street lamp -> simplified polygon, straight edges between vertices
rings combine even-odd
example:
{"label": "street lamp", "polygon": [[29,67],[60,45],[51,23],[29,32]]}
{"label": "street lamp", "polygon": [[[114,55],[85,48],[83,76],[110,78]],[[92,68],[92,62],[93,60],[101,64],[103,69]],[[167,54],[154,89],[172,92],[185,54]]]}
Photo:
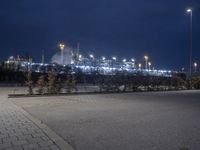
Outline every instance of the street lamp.
{"label": "street lamp", "polygon": [[192,71],[192,51],[193,47],[192,42],[192,12],[193,12],[191,8],[190,8],[186,10],[188,11],[187,12],[190,16],[190,45],[189,58],[189,79],[191,77]]}
{"label": "street lamp", "polygon": [[91,72],[92,72],[95,66],[94,54],[93,56],[93,54],[89,54],[89,57],[92,59],[91,64],[92,68],[91,66]]}
{"label": "street lamp", "polygon": [[195,63],[194,61],[194,71],[196,74],[197,65],[196,61]]}
{"label": "street lamp", "polygon": [[135,67],[135,59],[131,58],[132,66],[134,69]]}
{"label": "street lamp", "polygon": [[123,59],[122,62],[123,62],[122,67],[122,69],[123,71],[126,66],[126,59]]}
{"label": "street lamp", "polygon": [[138,64],[139,70],[141,70],[142,64],[140,63]]}
{"label": "street lamp", "polygon": [[135,59],[132,58],[131,61],[134,62],[135,62]]}
{"label": "street lamp", "polygon": [[94,59],[94,55],[90,54],[89,57],[93,59]]}
{"label": "street lamp", "polygon": [[112,57],[113,60],[116,61],[116,57]]}
{"label": "street lamp", "polygon": [[149,59],[147,55],[144,56],[145,62],[145,68],[147,71],[148,59]]}
{"label": "street lamp", "polygon": [[121,60],[123,61],[124,64],[126,61],[126,59]]}
{"label": "street lamp", "polygon": [[148,62],[149,69],[150,71],[151,63],[151,62]]}
{"label": "street lamp", "polygon": [[79,66],[79,65],[82,60],[82,55],[81,54],[77,54],[78,58],[76,58],[76,65]]}
{"label": "street lamp", "polygon": [[116,61],[117,58],[114,56],[112,58],[113,62],[112,60],[112,76],[113,74],[114,65],[113,61]]}
{"label": "street lamp", "polygon": [[102,59],[104,62],[106,58],[103,56]]}
{"label": "street lamp", "polygon": [[63,54],[65,46],[64,44],[60,43],[59,45],[61,52],[61,63],[63,66],[64,63]]}

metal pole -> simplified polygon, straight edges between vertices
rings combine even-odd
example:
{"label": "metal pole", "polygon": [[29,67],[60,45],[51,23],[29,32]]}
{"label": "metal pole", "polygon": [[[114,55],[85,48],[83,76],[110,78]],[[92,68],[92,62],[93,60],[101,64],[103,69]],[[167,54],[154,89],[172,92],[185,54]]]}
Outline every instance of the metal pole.
{"label": "metal pole", "polygon": [[63,61],[63,49],[61,49],[61,64],[63,65],[64,64]]}
{"label": "metal pole", "polygon": [[147,71],[147,59],[145,63],[146,63],[145,66],[146,64],[145,68]]}
{"label": "metal pole", "polygon": [[190,63],[189,72],[189,76],[191,79],[192,71],[192,50],[193,48],[192,41],[193,43],[192,39],[193,41],[192,36],[192,20],[193,22],[192,17],[192,11],[191,9],[190,16]]}

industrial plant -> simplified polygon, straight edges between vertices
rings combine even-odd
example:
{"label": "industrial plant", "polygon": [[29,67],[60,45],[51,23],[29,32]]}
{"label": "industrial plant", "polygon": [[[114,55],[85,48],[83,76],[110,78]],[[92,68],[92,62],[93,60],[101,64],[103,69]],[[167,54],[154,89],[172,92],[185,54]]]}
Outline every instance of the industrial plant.
{"label": "industrial plant", "polygon": [[79,50],[75,51],[68,49],[70,48],[65,48],[65,44],[59,44],[60,51],[53,56],[50,63],[45,63],[44,60],[45,57],[43,52],[41,58],[41,62],[34,62],[31,56],[26,57],[18,56],[11,56],[1,64],[3,69],[11,70],[17,72],[28,72],[28,71],[40,73],[47,73],[50,71],[55,72],[59,74],[76,73],[90,74],[111,75],[129,75],[139,73],[143,75],[162,76],[171,77],[172,73],[176,73],[169,70],[163,70],[155,69],[152,65],[148,55],[144,55],[144,59],[143,63],[139,63],[133,58],[128,59],[124,58],[122,59],[115,56],[107,57],[103,56],[98,58],[93,54],[88,54],[88,56],[85,56],[80,53]]}

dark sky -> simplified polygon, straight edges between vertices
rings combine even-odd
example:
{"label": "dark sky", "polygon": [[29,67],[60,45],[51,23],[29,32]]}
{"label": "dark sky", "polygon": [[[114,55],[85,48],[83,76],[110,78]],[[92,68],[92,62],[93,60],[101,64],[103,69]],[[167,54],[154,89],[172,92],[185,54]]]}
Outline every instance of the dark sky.
{"label": "dark sky", "polygon": [[194,60],[200,62],[200,0],[0,0],[0,61],[11,55],[32,55],[36,61],[40,61],[41,49],[45,49],[46,56],[48,61],[58,50],[58,45],[59,41],[64,41],[68,46],[76,48],[76,42],[80,42],[81,52],[85,54],[91,52],[98,56],[110,56],[114,55],[120,58],[129,58],[133,57],[138,61],[142,61],[143,55],[148,54],[153,64],[158,68],[177,69],[188,66],[189,42],[189,16],[185,12],[188,6],[193,7],[193,45],[194,47],[193,52]]}

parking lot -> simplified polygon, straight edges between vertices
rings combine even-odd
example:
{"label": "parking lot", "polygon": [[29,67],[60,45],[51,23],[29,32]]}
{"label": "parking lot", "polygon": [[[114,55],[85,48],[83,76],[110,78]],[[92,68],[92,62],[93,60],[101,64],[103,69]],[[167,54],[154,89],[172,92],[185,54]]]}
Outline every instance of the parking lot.
{"label": "parking lot", "polygon": [[178,150],[180,149],[199,150],[200,146],[200,91],[178,91],[176,92],[145,92],[137,93],[115,94],[78,95],[74,96],[58,96],[34,98],[24,98],[8,99],[29,113],[43,122],[60,136],[76,150],[139,150]]}

